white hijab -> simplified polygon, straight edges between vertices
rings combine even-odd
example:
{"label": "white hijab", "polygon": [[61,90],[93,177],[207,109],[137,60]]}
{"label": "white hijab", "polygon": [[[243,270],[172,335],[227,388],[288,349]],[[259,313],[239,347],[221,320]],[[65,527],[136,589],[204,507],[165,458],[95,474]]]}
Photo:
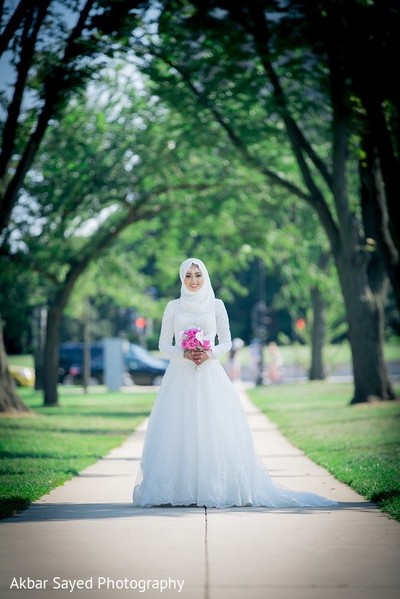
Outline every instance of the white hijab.
{"label": "white hijab", "polygon": [[[196,258],[189,258],[182,263],[180,267],[180,278],[182,283],[180,301],[182,307],[187,310],[193,312],[207,312],[215,310],[215,295],[211,283],[208,272],[203,262]],[[197,291],[192,291],[186,288],[185,283],[184,285],[185,276],[193,263],[198,266],[202,274],[204,282],[202,288]]]}

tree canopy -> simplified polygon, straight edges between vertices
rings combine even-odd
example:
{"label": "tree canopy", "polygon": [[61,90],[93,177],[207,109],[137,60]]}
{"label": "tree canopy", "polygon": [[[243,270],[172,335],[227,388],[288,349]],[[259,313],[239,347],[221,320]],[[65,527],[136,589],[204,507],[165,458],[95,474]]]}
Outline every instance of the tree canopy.
{"label": "tree canopy", "polygon": [[[360,8],[360,2],[285,3],[262,1],[232,3],[213,0],[209,2],[168,1],[161,3],[157,34],[148,33],[144,62],[162,97],[175,97],[187,115],[199,115],[203,123],[207,113],[223,131],[246,163],[263,175],[270,186],[284,190],[298,201],[307,203],[315,212],[327,237],[340,281],[349,328],[349,336],[352,349],[355,384],[354,403],[367,401],[369,396],[394,397],[384,363],[381,331],[386,284],[385,269],[395,286],[385,254],[395,243],[388,226],[391,200],[385,196],[391,187],[371,183],[385,179],[384,170],[373,156],[381,151],[377,139],[370,136],[370,153],[366,154],[365,135],[371,125],[368,111],[361,101],[353,103],[354,90],[350,74],[344,66],[345,48],[340,40],[334,45],[325,33],[328,25],[333,26],[337,18],[346,18],[347,13]],[[288,169],[278,169],[270,140],[272,131],[279,142],[279,154],[287,159]],[[321,20],[321,28],[311,33],[307,21],[311,10],[314,25]],[[361,27],[368,31],[375,26],[369,18]],[[365,360],[365,326],[370,333]],[[384,11],[384,21],[390,19],[390,12]],[[367,295],[371,300],[368,306],[364,299]],[[389,120],[382,123],[389,130]]]}
{"label": "tree canopy", "polygon": [[[225,0],[168,0],[157,3],[89,0],[21,2],[16,7],[6,3],[1,7],[0,56],[13,72],[14,82],[3,94],[2,141],[0,159],[0,232],[3,265],[13,258],[13,273],[27,268],[40,276],[37,295],[49,297],[48,351],[46,355],[49,403],[54,403],[59,319],[80,276],[124,230],[125,247],[136,252],[141,234],[147,247],[139,252],[138,267],[147,255],[147,273],[163,270],[166,281],[172,281],[178,262],[194,249],[210,256],[210,271],[234,274],[256,257],[273,268],[275,253],[290,295],[309,297],[321,306],[321,295],[329,286],[330,277],[323,274],[329,264],[335,265],[348,323],[355,382],[354,403],[394,396],[383,359],[383,315],[388,277],[397,300],[399,296],[398,184],[398,91],[392,80],[398,42],[399,9],[393,0],[378,2],[322,0],[318,2],[263,0],[229,2]],[[241,283],[233,277],[228,283],[221,277],[216,290],[229,300],[231,290],[240,291]],[[296,251],[296,227],[301,231],[301,251]],[[4,352],[0,352],[0,370],[6,372]],[[134,223],[137,228],[132,235],[127,228]],[[117,54],[123,62],[109,62]],[[10,384],[4,392],[11,398]]]}

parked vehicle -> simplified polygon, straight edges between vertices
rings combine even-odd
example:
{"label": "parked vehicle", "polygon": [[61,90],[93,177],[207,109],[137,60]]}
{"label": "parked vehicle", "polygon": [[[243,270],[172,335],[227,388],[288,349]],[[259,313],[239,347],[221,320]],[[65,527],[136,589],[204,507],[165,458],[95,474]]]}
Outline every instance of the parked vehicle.
{"label": "parked vehicle", "polygon": [[[104,383],[104,359],[102,354],[90,361],[90,377],[88,383],[90,385],[99,385]],[[64,379],[64,384],[77,385],[81,385],[83,382],[83,364],[75,364],[70,367],[69,372]],[[126,370],[123,374],[123,378],[122,385],[127,386],[134,384],[134,381]]]}
{"label": "parked vehicle", "polygon": [[[129,344],[129,350],[124,354],[125,372],[125,377],[123,383],[128,385],[133,383],[139,385],[159,385],[168,365],[168,361],[154,356],[140,346],[133,344]],[[103,352],[90,361],[90,384],[104,384],[104,357]],[[69,372],[64,379],[64,383],[75,384],[82,384],[83,376],[82,361],[71,365]]]}
{"label": "parked vehicle", "polygon": [[[71,365],[83,365],[83,353],[84,343],[79,343],[67,342],[60,344],[59,352],[59,383],[69,382],[64,378],[69,377]],[[95,342],[90,344],[90,350],[91,360],[103,354],[103,344],[100,342]]]}
{"label": "parked vehicle", "polygon": [[132,378],[135,384],[142,385],[160,385],[168,365],[169,361],[165,359],[156,357],[141,347],[130,343],[130,348],[125,357],[125,362],[127,371]]}
{"label": "parked vehicle", "polygon": [[11,365],[9,365],[9,371],[13,379],[18,387],[26,387],[33,388],[35,384],[35,373],[34,368]]}

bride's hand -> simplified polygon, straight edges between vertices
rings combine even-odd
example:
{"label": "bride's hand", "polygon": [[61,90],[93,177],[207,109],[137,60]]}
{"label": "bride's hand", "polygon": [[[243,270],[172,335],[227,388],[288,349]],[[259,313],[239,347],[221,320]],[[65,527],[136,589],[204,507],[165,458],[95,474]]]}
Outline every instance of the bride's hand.
{"label": "bride's hand", "polygon": [[202,364],[205,361],[209,359],[209,356],[207,352],[203,350],[197,349],[193,350],[185,350],[183,355],[185,359],[188,359],[198,365]]}
{"label": "bride's hand", "polygon": [[184,358],[189,360],[195,362],[195,360],[193,356],[193,350],[185,350],[183,356],[184,354]]}
{"label": "bride's hand", "polygon": [[204,362],[209,359],[209,357],[206,351],[199,349],[197,349],[192,351],[193,361],[198,365],[202,364]]}

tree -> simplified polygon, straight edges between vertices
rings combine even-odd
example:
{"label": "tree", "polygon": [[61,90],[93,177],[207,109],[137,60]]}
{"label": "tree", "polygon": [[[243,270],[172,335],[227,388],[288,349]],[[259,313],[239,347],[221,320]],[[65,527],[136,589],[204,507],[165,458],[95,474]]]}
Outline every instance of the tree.
{"label": "tree", "polygon": [[[137,16],[133,11],[141,3],[124,0],[112,0],[106,3],[96,0],[87,0],[79,12],[80,2],[72,0],[67,7],[70,19],[76,18],[75,25],[71,28],[58,3],[52,0],[29,2],[22,0],[14,12],[3,14],[8,20],[2,35],[1,45],[3,52],[11,47],[12,59],[16,66],[16,79],[13,92],[2,131],[2,143],[0,159],[0,178],[2,186],[0,232],[7,226],[25,176],[31,166],[51,119],[60,114],[70,96],[86,83],[95,71],[99,69],[105,56],[115,53],[122,43],[126,43],[126,32],[132,30],[137,21]],[[26,94],[36,92],[34,107],[27,112],[23,105]]]}
{"label": "tree", "polygon": [[[160,40],[154,44],[154,59],[148,69],[161,82],[160,93],[170,83],[169,95],[176,93],[182,109],[189,113],[190,96],[184,94],[183,85],[191,92],[197,114],[207,111],[224,130],[245,161],[263,174],[272,185],[280,187],[311,207],[316,213],[328,239],[340,281],[349,327],[349,336],[352,353],[355,388],[352,403],[366,402],[371,396],[386,399],[394,397],[383,355],[383,312],[386,284],[381,252],[370,252],[365,206],[360,200],[360,194],[350,184],[354,179],[348,172],[354,171],[358,155],[354,148],[359,140],[349,106],[349,93],[339,50],[332,46],[316,52],[304,20],[304,15],[274,2],[257,1],[232,3],[222,0],[218,2],[165,2],[159,21]],[[262,140],[272,129],[278,138],[284,133],[287,142],[279,149],[289,152],[298,172],[287,175],[274,169],[275,161],[266,154]],[[324,147],[330,136],[330,153],[323,158]],[[317,119],[323,135],[311,127]]]}
{"label": "tree", "polygon": [[[127,32],[134,28],[138,17],[135,10],[141,3],[129,0],[87,0],[83,4],[77,0],[71,0],[63,5],[55,0],[21,0],[15,8],[9,3],[1,3],[0,14],[2,29],[0,36],[0,55],[13,71],[15,80],[9,95],[2,94],[7,104],[1,130],[2,135],[0,157],[0,240],[7,244],[7,227],[25,177],[33,162],[51,120],[61,114],[66,103],[73,93],[85,84],[101,64],[101,57],[115,53],[127,40]],[[21,403],[7,377],[0,377],[0,404],[20,410]],[[2,335],[0,341],[0,372],[8,370]]]}
{"label": "tree", "polygon": [[[306,325],[304,331],[298,331],[294,325],[293,329],[297,336],[310,347],[309,380],[323,380],[327,376],[323,352],[324,346],[347,332],[339,285],[327,242],[323,232],[318,225],[318,218],[308,206],[294,202],[292,208],[281,216],[278,227],[267,234],[263,254],[268,270],[278,274],[282,284],[275,302],[276,307],[289,306],[293,324],[300,318],[304,320]],[[274,252],[267,252],[272,247]]]}
{"label": "tree", "polygon": [[[321,2],[317,8],[309,12],[308,3],[301,2],[302,13],[310,17],[310,38],[314,40],[314,45],[324,39],[331,64],[332,75],[343,79],[348,87],[343,91],[352,110],[352,117],[358,121],[360,140],[360,175],[362,202],[372,214],[373,227],[371,237],[379,247],[400,311],[400,238],[398,224],[400,220],[400,212],[398,198],[400,186],[399,125],[400,95],[394,74],[397,69],[397,56],[400,50],[399,36],[400,14],[398,3],[394,0],[366,2],[354,0],[350,2]],[[319,40],[315,40],[316,31],[320,35]],[[332,80],[334,86],[338,81]]]}
{"label": "tree", "polygon": [[4,351],[3,328],[2,320],[0,318],[0,379],[3,383],[2,400],[0,403],[0,412],[30,412],[29,408],[26,406],[15,392],[15,385],[7,366],[7,359]]}
{"label": "tree", "polygon": [[[34,166],[27,175],[18,206],[8,228],[9,237],[19,238],[20,245],[10,248],[10,254],[28,270],[40,274],[46,297],[48,310],[43,365],[45,405],[57,405],[59,329],[62,315],[78,280],[86,271],[126,228],[143,221],[150,227],[152,219],[161,215],[163,228],[171,211],[190,210],[195,201],[187,198],[187,194],[200,194],[219,187],[224,167],[216,160],[207,162],[193,150],[174,157],[171,135],[177,136],[184,126],[180,117],[167,110],[143,87],[140,92],[129,81],[132,71],[125,75],[114,62],[111,76],[91,87],[88,100],[71,101],[65,119],[54,122],[37,154]],[[203,167],[208,170],[208,182],[204,183]],[[140,233],[147,233],[145,226]],[[140,236],[135,243],[141,244]]]}

